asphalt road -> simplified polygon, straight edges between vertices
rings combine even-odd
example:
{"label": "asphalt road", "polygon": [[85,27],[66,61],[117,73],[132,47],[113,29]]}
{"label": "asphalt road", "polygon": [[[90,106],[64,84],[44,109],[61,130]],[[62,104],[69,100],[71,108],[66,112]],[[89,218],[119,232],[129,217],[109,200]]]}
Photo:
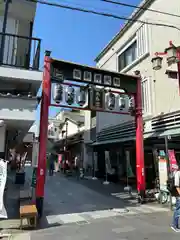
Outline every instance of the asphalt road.
{"label": "asphalt road", "polygon": [[126,240],[143,240],[147,239],[152,240],[160,240],[179,239],[180,235],[172,231],[169,226],[169,218],[165,212],[160,214],[145,214],[134,216],[126,216],[114,217],[103,219],[98,219],[90,223],[85,223],[81,225],[76,223],[72,224],[59,226],[32,232],[23,236],[17,240],[29,239],[38,240],[60,240],[90,240],[94,239],[101,240]]}
{"label": "asphalt road", "polygon": [[145,239],[160,240],[179,239],[180,235],[172,231],[170,227],[171,217],[172,213],[167,209],[155,204],[142,205],[138,205],[134,199],[129,198],[129,196],[123,192],[121,187],[117,186],[111,184],[107,186],[98,181],[86,180],[79,180],[62,176],[58,173],[56,176],[50,177],[48,175],[46,182],[44,206],[44,216],[38,229],[35,231],[28,232],[23,235],[17,236],[13,239],[20,240],[28,239],[39,240],[60,240],[58,239],[65,240],[87,240],[91,239],[104,240],[122,240],[129,239],[138,240]]}

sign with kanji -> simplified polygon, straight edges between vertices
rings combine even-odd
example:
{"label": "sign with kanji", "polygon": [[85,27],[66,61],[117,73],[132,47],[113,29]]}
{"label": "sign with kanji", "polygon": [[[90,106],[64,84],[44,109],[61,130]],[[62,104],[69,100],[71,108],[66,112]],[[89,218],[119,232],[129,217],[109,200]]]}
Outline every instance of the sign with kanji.
{"label": "sign with kanji", "polygon": [[104,89],[95,87],[92,87],[90,91],[90,95],[89,96],[90,100],[89,105],[90,103],[90,109],[93,110],[97,110],[95,111],[102,110],[104,109],[105,98],[105,94]]}
{"label": "sign with kanji", "polygon": [[32,176],[31,187],[34,188],[36,187],[37,177],[37,168],[33,168],[33,172]]}

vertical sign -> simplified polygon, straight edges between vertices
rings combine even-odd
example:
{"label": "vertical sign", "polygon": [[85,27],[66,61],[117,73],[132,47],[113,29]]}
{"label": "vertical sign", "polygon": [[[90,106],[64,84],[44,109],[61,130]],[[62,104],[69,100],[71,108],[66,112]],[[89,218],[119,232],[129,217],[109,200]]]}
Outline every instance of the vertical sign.
{"label": "vertical sign", "polygon": [[177,161],[175,155],[175,151],[173,150],[168,150],[169,159],[170,171],[171,172],[172,172],[178,169],[178,166]]}
{"label": "vertical sign", "polygon": [[104,89],[95,87],[92,87],[91,91],[90,92],[90,109],[93,110],[97,110],[95,111],[102,110],[104,109],[104,105],[105,99]]}
{"label": "vertical sign", "polygon": [[37,176],[37,167],[34,167],[33,170],[32,177],[31,186],[32,188],[36,188]]}
{"label": "vertical sign", "polygon": [[163,191],[167,191],[167,182],[168,178],[167,171],[167,159],[161,155],[162,156],[157,157],[159,158],[159,162],[158,166],[159,170],[159,174],[160,190]]}
{"label": "vertical sign", "polygon": [[0,160],[0,218],[7,218],[7,214],[4,204],[4,193],[7,177],[7,162],[4,162],[1,158]]}
{"label": "vertical sign", "polygon": [[129,178],[134,177],[134,172],[133,174],[132,167],[130,161],[130,151],[126,150],[128,151],[125,151],[126,159],[126,165],[127,177]]}
{"label": "vertical sign", "polygon": [[34,141],[33,144],[32,159],[32,167],[37,167],[38,163],[39,148],[39,142],[38,141]]}

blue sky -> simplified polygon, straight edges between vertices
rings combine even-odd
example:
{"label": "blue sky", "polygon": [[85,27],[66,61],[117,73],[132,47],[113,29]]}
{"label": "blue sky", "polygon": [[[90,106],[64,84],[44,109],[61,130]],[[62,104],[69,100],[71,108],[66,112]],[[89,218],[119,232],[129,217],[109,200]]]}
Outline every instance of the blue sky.
{"label": "blue sky", "polygon": [[[45,49],[52,51],[52,57],[89,65],[95,65],[94,60],[103,48],[121,28],[124,22],[120,20],[95,15],[57,8],[39,4],[37,8],[36,16],[34,26],[34,36],[42,39],[41,65],[43,60],[43,54]],[[112,13],[121,16],[129,16],[133,10],[132,8],[124,7],[106,3],[99,0],[51,0],[51,1],[67,5],[91,9],[98,11]],[[124,0],[121,2],[137,5],[141,0]],[[53,116],[60,110],[52,108],[50,111],[50,116]],[[37,112],[37,119],[39,119],[39,109]]]}

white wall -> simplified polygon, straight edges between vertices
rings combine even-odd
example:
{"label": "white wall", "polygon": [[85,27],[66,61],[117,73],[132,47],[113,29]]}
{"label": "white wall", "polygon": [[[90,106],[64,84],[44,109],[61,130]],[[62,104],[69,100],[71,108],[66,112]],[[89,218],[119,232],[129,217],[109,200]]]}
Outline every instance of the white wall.
{"label": "white wall", "polygon": [[[66,121],[68,122],[67,135],[70,136],[71,136],[77,133],[78,132],[78,128],[76,124],[77,123],[70,122],[72,121]],[[66,125],[65,123],[62,129],[62,131],[66,131]],[[65,134],[66,136],[66,133]]]}
{"label": "white wall", "polygon": [[[137,47],[138,59],[121,71],[124,73],[133,74],[135,70],[140,70],[143,80],[147,80],[148,90],[148,96],[146,100],[149,104],[148,111],[143,113],[145,118],[150,118],[159,114],[162,112],[166,113],[173,111],[178,110],[180,105],[180,99],[178,91],[178,80],[169,79],[165,72],[167,68],[166,61],[164,61],[163,68],[157,73],[152,70],[151,60],[156,51],[163,52],[168,45],[169,41],[173,40],[175,44],[180,45],[180,31],[171,28],[154,26],[135,22],[127,31],[123,33],[119,39],[97,63],[98,67],[114,71],[118,71],[118,56],[127,46],[134,37],[138,40],[138,49]],[[179,18],[155,13],[146,10],[138,19],[150,23],[162,23],[180,27]],[[97,131],[109,125],[114,125],[132,119],[131,117],[119,116],[115,114],[103,113],[97,113],[97,124],[98,128]],[[166,12],[170,12],[174,14],[180,15],[179,0],[167,1],[165,5],[163,0],[155,0],[151,6],[152,9]]]}
{"label": "white wall", "polygon": [[48,138],[52,139],[57,140],[61,138],[60,130],[61,129],[52,122],[48,125]]}
{"label": "white wall", "polygon": [[35,120],[36,104],[36,99],[28,99],[12,98],[6,98],[0,97],[0,113],[1,119],[8,120],[23,120],[32,121],[32,124]]}

